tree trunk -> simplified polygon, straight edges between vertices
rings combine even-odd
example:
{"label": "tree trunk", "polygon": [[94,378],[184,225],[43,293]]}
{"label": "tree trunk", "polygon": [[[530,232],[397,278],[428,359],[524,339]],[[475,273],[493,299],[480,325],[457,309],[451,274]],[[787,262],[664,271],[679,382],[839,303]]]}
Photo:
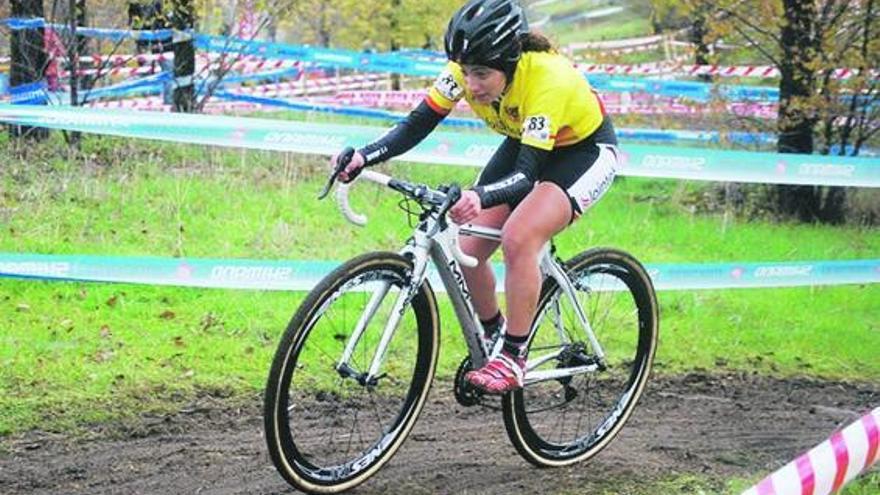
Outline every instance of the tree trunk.
{"label": "tree trunk", "polygon": [[[808,99],[814,94],[815,78],[810,64],[815,55],[817,47],[813,32],[817,13],[814,1],[784,0],[785,18],[781,33],[780,95],[777,148],[780,153],[793,153],[812,154],[814,149],[813,132],[817,117],[809,110]],[[786,217],[793,216],[804,222],[814,221],[819,218],[821,192],[817,186],[775,185],[774,193],[776,213]]]}
{"label": "tree trunk", "polygon": [[179,32],[192,32],[195,19],[193,0],[173,0],[171,27],[177,31],[173,45],[174,57],[174,75],[173,108],[175,112],[192,112],[195,106],[194,76],[195,72],[195,47],[191,36],[185,36],[181,37]]}
{"label": "tree trunk", "polygon": [[[77,27],[84,26],[86,19],[86,9],[85,0],[69,0],[67,19],[70,30],[67,39],[67,50],[68,66],[70,73],[70,104],[77,107],[80,103],[79,90],[83,85],[84,80],[80,75],[80,58],[86,48],[87,38],[77,34]],[[81,138],[81,133],[73,131],[67,134],[70,145],[78,148]]]}
{"label": "tree trunk", "polygon": [[[10,89],[29,84],[38,83],[44,79],[44,71],[47,64],[47,56],[44,46],[44,28],[32,29],[11,30],[11,36]],[[11,17],[27,19],[44,17],[43,5],[41,0],[11,0]],[[10,136],[14,138],[24,137],[29,139],[40,140],[48,138],[48,129],[35,127],[10,125],[9,130]]]}
{"label": "tree trunk", "polygon": [[[400,46],[397,40],[399,35],[400,26],[399,19],[399,12],[401,8],[401,0],[391,0],[390,37],[390,51],[395,52],[400,50]],[[391,90],[398,91],[401,89],[401,76],[397,73],[391,73]]]}
{"label": "tree trunk", "polygon": [[[691,41],[695,47],[695,65],[710,65],[710,59],[709,61],[710,50],[706,40],[708,34],[707,17],[708,13],[706,9],[711,7],[701,2],[694,14],[690,35]],[[711,83],[713,80],[712,76],[708,74],[702,74],[697,77],[704,82]]]}

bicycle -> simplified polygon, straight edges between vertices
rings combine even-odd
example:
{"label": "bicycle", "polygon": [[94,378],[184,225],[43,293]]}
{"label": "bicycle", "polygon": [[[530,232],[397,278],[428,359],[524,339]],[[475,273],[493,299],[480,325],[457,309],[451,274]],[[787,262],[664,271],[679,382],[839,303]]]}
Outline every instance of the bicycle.
{"label": "bicycle", "polygon": [[[400,252],[372,252],[355,257],[335,269],[312,289],[293,316],[275,354],[267,384],[264,407],[266,441],[272,462],[283,478],[295,488],[312,493],[338,493],[366,481],[399,450],[424,406],[438,364],[440,315],[427,266],[433,264],[460,325],[469,352],[456,371],[453,388],[456,400],[465,407],[488,403],[485,396],[464,380],[465,372],[482,366],[494,345],[484,337],[459,266],[475,266],[476,260],[463,253],[458,244],[459,233],[500,241],[500,231],[473,225],[456,226],[445,216],[462,192],[455,185],[432,188],[364,169],[359,178],[385,185],[419,206],[418,223]],[[645,387],[657,345],[659,314],[654,288],[645,269],[633,256],[616,249],[594,248],[562,263],[551,240],[541,253],[540,264],[544,279],[530,338],[524,388],[504,395],[500,407],[508,437],[522,458],[537,466],[564,466],[591,458],[608,445],[628,419]],[[339,185],[335,195],[344,214],[353,223],[363,225],[367,219],[353,211],[348,202],[348,189],[354,182]],[[320,196],[325,197],[354,150],[347,149]]]}

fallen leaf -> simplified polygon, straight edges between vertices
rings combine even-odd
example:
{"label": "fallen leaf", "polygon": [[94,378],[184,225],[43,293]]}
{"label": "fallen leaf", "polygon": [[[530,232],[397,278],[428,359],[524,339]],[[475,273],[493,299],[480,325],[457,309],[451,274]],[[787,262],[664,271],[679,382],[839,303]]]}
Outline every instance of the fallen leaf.
{"label": "fallen leaf", "polygon": [[106,339],[112,337],[112,334],[108,325],[102,325],[100,329],[100,337]]}
{"label": "fallen leaf", "polygon": [[112,350],[106,349],[103,349],[96,351],[93,357],[95,362],[99,363],[103,363],[113,358],[114,354]]}
{"label": "fallen leaf", "polygon": [[17,305],[16,310],[16,311],[21,312],[26,312],[30,311],[30,306],[27,304],[22,303]]}
{"label": "fallen leaf", "polygon": [[175,319],[176,315],[173,311],[169,310],[164,310],[159,316],[160,318],[168,320]]}
{"label": "fallen leaf", "polygon": [[106,305],[114,308],[118,300],[118,295],[114,295],[108,299],[105,303]]}

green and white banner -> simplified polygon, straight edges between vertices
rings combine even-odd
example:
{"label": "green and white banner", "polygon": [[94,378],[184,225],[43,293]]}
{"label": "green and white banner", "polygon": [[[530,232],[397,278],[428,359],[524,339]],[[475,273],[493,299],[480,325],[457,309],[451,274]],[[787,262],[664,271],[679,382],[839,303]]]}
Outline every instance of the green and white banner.
{"label": "green and white banner", "polygon": [[[181,114],[2,104],[0,108],[0,122],[109,135],[184,143],[330,155],[347,146],[361,147],[387,130],[383,127],[326,124],[239,117]],[[817,155],[783,154],[627,144],[621,146],[623,162],[619,173],[623,175],[694,180],[867,187],[880,187],[880,160],[875,159]],[[400,159],[417,162],[470,166],[483,166],[501,141],[500,137],[484,133],[450,132],[437,131]]]}
{"label": "green and white banner", "polygon": [[[209,288],[271,290],[308,290],[340,263],[332,261],[284,261],[85,256],[67,256],[0,253],[0,277],[44,280],[124,283]],[[646,268],[658,290],[683,290],[809,286],[878,283],[880,279],[880,259],[863,260],[686,264],[647,264]],[[495,265],[499,289],[503,287],[504,271],[502,265]],[[436,274],[431,273],[434,290],[443,291],[443,286]]]}

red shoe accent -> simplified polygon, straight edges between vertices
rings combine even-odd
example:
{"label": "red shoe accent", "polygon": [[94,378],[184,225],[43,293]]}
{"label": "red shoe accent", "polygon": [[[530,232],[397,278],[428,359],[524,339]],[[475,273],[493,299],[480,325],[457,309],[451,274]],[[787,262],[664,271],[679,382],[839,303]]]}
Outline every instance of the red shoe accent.
{"label": "red shoe accent", "polygon": [[525,359],[515,358],[504,352],[500,352],[495,356],[482,368],[468,372],[465,378],[471,385],[489,394],[503,394],[510,391],[522,388],[525,371]]}

